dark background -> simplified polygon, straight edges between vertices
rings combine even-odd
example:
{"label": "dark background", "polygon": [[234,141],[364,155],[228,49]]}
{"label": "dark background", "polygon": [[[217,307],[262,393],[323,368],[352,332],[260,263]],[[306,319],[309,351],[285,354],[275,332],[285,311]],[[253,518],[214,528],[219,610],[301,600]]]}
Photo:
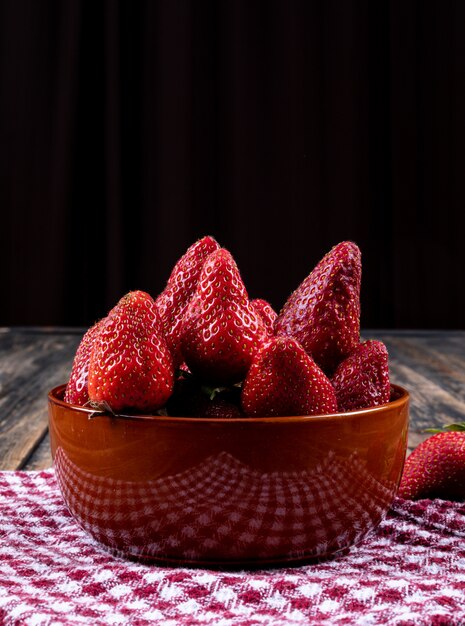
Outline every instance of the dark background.
{"label": "dark background", "polygon": [[364,327],[465,328],[465,185],[465,2],[362,1],[207,1],[125,2],[7,0],[0,2],[0,325],[87,325],[102,315],[129,289],[141,288],[155,295],[162,289],[174,262],[194,240],[205,234],[212,234],[235,255],[251,297],[266,297],[277,308],[331,246],[344,239],[356,240],[363,252],[362,323]]}

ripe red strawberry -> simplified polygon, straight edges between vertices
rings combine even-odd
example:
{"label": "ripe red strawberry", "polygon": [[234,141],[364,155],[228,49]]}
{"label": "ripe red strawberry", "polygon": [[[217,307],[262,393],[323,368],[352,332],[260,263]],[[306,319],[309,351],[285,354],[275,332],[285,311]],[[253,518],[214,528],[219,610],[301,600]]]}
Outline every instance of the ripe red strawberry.
{"label": "ripe red strawberry", "polygon": [[159,317],[153,299],[147,294],[141,291],[133,291],[123,297],[110,313],[102,326],[91,354],[88,379],[89,397],[94,405],[108,407],[114,412],[120,412],[124,409],[133,409],[145,412],[158,409],[166,403],[172,392],[174,377],[174,371],[171,354],[164,338]]}
{"label": "ripe red strawberry", "polygon": [[201,379],[218,384],[225,385],[239,381],[244,377],[249,368],[255,353],[266,336],[264,324],[249,302],[248,295],[232,255],[226,249],[220,249],[210,255],[205,263],[200,276],[196,292],[183,319],[181,347],[183,356],[190,371]]}
{"label": "ripe red strawberry", "polygon": [[290,296],[279,315],[275,325],[275,335],[280,336],[289,336],[295,338],[307,352],[326,373],[332,374],[340,361],[350,354],[359,342],[360,316],[361,255],[356,243],[346,241],[335,246],[318,264],[310,274]]}
{"label": "ripe red strawberry", "polygon": [[207,236],[194,243],[178,261],[172,271],[166,287],[156,300],[156,304],[163,326],[163,331],[174,358],[175,366],[181,362],[179,346],[181,322],[186,309],[196,289],[201,270],[206,259],[212,252],[219,249],[219,244],[211,237]]}
{"label": "ripe red strawberry", "polygon": [[370,340],[361,344],[344,360],[339,364],[331,381],[334,387],[338,403],[339,411],[350,411],[374,406],[390,402],[390,386],[388,364],[388,353],[385,345],[381,341]]}
{"label": "ripe red strawberry", "polygon": [[292,338],[281,337],[272,339],[264,345],[255,358],[244,382],[242,392],[242,408],[248,416],[285,416],[327,414],[337,412],[337,404],[334,390],[329,380],[303,348]]}
{"label": "ripe red strawberry", "polygon": [[245,416],[238,404],[231,401],[227,395],[224,396],[220,395],[210,401],[205,407],[203,412],[198,416],[225,419],[233,419]]}
{"label": "ripe red strawberry", "polygon": [[90,357],[95,341],[105,320],[100,320],[89,329],[85,334],[76,352],[69,381],[68,381],[65,392],[64,399],[68,403],[76,405],[83,406],[87,404],[89,400],[88,391],[88,376]]}
{"label": "ripe red strawberry", "polygon": [[406,460],[399,490],[398,495],[406,499],[437,498],[452,500],[465,500],[465,432],[441,432],[431,437],[419,445]]}
{"label": "ripe red strawberry", "polygon": [[251,301],[251,304],[255,310],[260,316],[270,337],[274,335],[274,325],[277,318],[277,314],[271,306],[266,300],[262,299],[255,299]]}

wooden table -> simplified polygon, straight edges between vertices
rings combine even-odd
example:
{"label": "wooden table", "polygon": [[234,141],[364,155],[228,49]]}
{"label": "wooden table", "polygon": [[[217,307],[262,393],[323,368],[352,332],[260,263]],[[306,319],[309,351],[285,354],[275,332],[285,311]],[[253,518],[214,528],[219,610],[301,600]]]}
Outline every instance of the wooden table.
{"label": "wooden table", "polygon": [[[53,387],[66,381],[69,375],[74,354],[83,333],[83,329],[59,328],[0,328],[0,470],[36,470],[51,466],[47,425],[47,392]],[[458,421],[465,421],[465,331],[364,331],[364,338],[382,339],[386,344],[390,354],[391,381],[407,388],[411,393],[411,422],[409,440],[409,450],[413,449],[420,441],[428,436],[422,432],[425,428]]]}

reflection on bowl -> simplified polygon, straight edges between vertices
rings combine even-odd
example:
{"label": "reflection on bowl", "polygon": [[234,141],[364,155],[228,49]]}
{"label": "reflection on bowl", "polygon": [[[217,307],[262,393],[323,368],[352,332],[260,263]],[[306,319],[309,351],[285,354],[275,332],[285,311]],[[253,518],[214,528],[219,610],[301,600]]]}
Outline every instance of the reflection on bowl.
{"label": "reflection on bowl", "polygon": [[207,418],[92,416],[92,411],[63,403],[64,385],[49,392],[49,405],[51,442],[58,482],[67,506],[80,525],[101,543],[124,555],[156,562],[218,566],[255,566],[296,562],[330,556],[358,542],[381,521],[392,502],[400,479],[406,450],[408,421],[408,392],[398,387],[394,388],[397,399],[381,407],[331,416],[225,419]]}

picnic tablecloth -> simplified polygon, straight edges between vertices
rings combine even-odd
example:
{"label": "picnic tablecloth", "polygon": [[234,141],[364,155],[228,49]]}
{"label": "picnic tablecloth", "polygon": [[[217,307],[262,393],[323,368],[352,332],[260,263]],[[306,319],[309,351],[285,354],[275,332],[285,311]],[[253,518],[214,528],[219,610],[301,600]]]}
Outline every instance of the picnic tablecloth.
{"label": "picnic tablecloth", "polygon": [[235,572],[163,567],[133,562],[114,556],[98,544],[75,523],[62,500],[53,470],[38,472],[0,472],[0,625],[79,625],[132,624],[138,626],[151,624],[184,625],[210,624],[215,626],[250,625],[339,624],[423,624],[434,625],[465,624],[465,504],[437,500],[405,501],[396,499],[387,517],[373,533],[346,555],[321,563],[289,568]]}

